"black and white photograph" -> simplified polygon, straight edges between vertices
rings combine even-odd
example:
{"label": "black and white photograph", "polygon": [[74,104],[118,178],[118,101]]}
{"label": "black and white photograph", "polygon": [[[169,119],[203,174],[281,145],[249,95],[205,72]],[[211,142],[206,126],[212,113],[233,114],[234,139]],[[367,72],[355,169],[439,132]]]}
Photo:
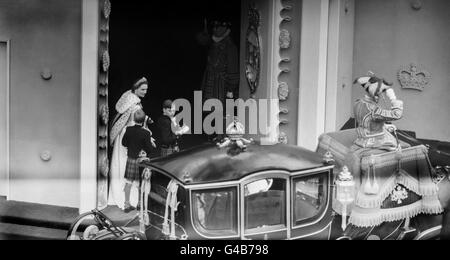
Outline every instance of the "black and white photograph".
{"label": "black and white photograph", "polygon": [[[280,254],[270,240],[450,240],[450,0],[195,0],[173,1],[77,0],[0,0],[0,240],[165,240],[174,256],[267,256]],[[221,241],[205,247],[194,241]]]}

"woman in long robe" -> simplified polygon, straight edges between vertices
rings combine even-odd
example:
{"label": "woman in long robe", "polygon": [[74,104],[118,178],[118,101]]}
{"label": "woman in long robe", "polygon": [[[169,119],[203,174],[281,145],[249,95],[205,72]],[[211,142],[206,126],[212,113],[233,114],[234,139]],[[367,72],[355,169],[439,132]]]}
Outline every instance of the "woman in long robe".
{"label": "woman in long robe", "polygon": [[[124,93],[116,104],[116,109],[117,113],[110,132],[110,143],[113,148],[110,170],[110,176],[108,205],[117,205],[119,208],[124,209],[125,197],[124,189],[125,183],[124,175],[127,161],[127,148],[122,145],[122,139],[126,131],[126,128],[135,124],[134,119],[134,113],[143,108],[141,102],[141,98],[144,98],[147,93],[148,87],[148,82],[146,78],[142,78],[133,85],[132,89]],[[136,205],[138,196],[136,187],[132,192],[132,196],[131,201],[132,205]]]}

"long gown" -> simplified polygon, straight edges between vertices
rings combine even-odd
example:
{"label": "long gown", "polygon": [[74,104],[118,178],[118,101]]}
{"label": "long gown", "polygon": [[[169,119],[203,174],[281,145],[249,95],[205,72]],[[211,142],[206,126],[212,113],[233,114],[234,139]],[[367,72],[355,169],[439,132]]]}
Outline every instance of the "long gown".
{"label": "long gown", "polygon": [[[111,160],[110,171],[109,193],[108,198],[108,205],[115,205],[124,210],[125,196],[124,192],[125,180],[124,176],[125,172],[127,159],[127,148],[122,145],[122,139],[126,131],[126,128],[135,124],[134,119],[134,114],[137,110],[142,109],[140,98],[130,91],[124,93],[117,103],[116,105],[116,109],[119,114],[118,120],[114,124],[110,132],[111,144],[113,147],[113,151]],[[132,206],[137,206],[139,194],[137,186],[133,185],[130,198],[130,202]]]}
{"label": "long gown", "polygon": [[204,100],[211,99],[217,99],[221,101],[225,104],[226,96],[227,92],[235,92],[238,90],[239,80],[239,64],[237,48],[229,36],[227,36],[220,41],[212,43],[209,50],[206,68],[204,74],[201,88],[203,92],[203,96]]}

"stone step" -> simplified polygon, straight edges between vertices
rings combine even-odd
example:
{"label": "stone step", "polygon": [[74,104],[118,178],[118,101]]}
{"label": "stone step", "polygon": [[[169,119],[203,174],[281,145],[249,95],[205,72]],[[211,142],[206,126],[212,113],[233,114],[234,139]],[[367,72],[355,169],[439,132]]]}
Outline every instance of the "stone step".
{"label": "stone step", "polygon": [[[0,240],[11,239],[30,240],[53,239],[65,239],[68,231],[71,225],[79,215],[78,209],[74,208],[60,207],[41,204],[29,203],[13,201],[8,201],[4,198],[0,198]],[[115,206],[111,206],[101,211],[106,215],[118,226],[122,226],[132,220],[138,215],[138,211],[133,211],[127,214]],[[90,223],[86,221],[82,227]]]}
{"label": "stone step", "polygon": [[61,207],[39,204],[10,201],[2,201],[0,204],[0,222],[10,224],[40,227],[44,228],[68,230],[71,223],[75,220],[78,215],[78,209],[73,208]]}
{"label": "stone step", "polygon": [[4,223],[0,223],[0,240],[66,240],[67,231],[65,230],[55,229],[40,227],[21,225]]}

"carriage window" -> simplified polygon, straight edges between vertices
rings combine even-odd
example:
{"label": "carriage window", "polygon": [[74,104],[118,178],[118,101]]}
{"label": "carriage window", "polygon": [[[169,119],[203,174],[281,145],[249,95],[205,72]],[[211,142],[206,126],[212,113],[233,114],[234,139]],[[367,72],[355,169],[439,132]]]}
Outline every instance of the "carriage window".
{"label": "carriage window", "polygon": [[297,226],[304,222],[312,219],[319,216],[318,215],[325,209],[327,201],[327,173],[310,177],[302,178],[294,180],[294,222]]}
{"label": "carriage window", "polygon": [[237,192],[237,188],[228,188],[226,189],[218,189],[206,191],[197,191],[193,192],[192,199],[194,224],[199,231],[206,233],[206,235],[219,236],[228,236],[237,234]]}
{"label": "carriage window", "polygon": [[245,228],[247,232],[258,231],[251,229],[270,228],[284,228],[286,225],[286,181],[282,179],[262,179],[248,184],[244,187],[245,203]]}

